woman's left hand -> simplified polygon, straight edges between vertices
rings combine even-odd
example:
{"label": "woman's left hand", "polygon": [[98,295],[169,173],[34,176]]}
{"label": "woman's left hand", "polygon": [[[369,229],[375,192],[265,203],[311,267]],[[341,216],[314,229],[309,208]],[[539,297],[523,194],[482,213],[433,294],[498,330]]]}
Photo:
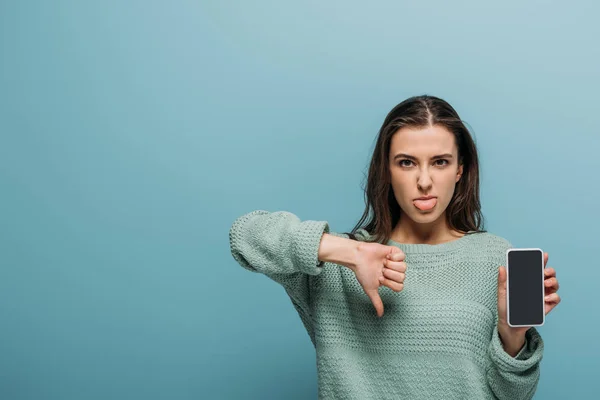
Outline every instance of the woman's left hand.
{"label": "woman's left hand", "polygon": [[[519,351],[525,342],[525,333],[531,327],[510,327],[507,322],[506,291],[507,293],[506,282],[506,267],[500,266],[498,276],[498,329],[502,343],[506,351],[514,357]],[[561,300],[558,294],[559,285],[554,268],[550,267],[546,268],[548,257],[548,253],[544,253],[544,270],[545,312],[546,315],[559,304]]]}

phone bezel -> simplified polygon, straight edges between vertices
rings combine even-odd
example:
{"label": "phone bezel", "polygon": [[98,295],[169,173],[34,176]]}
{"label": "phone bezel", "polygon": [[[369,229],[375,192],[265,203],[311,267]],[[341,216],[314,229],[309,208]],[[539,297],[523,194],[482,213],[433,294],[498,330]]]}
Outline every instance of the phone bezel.
{"label": "phone bezel", "polygon": [[[545,305],[544,296],[545,292],[544,285],[544,268],[543,253],[542,249],[538,248],[511,248],[506,250],[506,263],[507,283],[506,298],[507,320],[508,325],[512,327],[527,327],[540,326],[544,325],[545,321]],[[541,324],[527,325],[515,325],[511,324],[510,319],[510,304],[509,287],[510,283],[509,274],[509,264],[508,266],[510,252],[517,252],[520,251],[539,251],[541,254],[542,264],[542,299],[543,309],[542,313],[543,315]]]}

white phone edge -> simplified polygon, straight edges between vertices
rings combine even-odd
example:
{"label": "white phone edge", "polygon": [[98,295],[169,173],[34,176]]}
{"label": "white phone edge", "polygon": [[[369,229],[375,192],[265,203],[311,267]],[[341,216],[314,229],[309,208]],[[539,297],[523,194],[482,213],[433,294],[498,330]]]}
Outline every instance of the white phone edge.
{"label": "white phone edge", "polygon": [[506,265],[507,283],[506,300],[507,318],[507,322],[510,327],[525,327],[540,326],[544,325],[545,321],[545,302],[542,297],[542,302],[544,306],[542,322],[540,324],[528,325],[512,325],[510,322],[510,307],[509,284],[509,276],[508,259],[510,251],[532,251],[530,250],[540,251],[542,258],[542,295],[543,297],[545,292],[544,285],[544,269],[543,258],[544,254],[542,249],[538,248],[510,248],[506,250]]}

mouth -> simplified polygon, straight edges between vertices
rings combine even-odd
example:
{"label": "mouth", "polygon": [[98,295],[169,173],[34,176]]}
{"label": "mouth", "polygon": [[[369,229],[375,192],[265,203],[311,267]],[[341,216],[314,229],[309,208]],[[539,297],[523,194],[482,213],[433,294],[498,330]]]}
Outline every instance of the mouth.
{"label": "mouth", "polygon": [[434,198],[436,198],[436,196],[423,196],[421,197],[413,199],[416,200],[428,200]]}
{"label": "mouth", "polygon": [[432,209],[436,206],[437,202],[437,198],[433,197],[428,197],[430,198],[422,198],[416,199],[412,202],[414,203],[415,207],[422,211],[428,211]]}

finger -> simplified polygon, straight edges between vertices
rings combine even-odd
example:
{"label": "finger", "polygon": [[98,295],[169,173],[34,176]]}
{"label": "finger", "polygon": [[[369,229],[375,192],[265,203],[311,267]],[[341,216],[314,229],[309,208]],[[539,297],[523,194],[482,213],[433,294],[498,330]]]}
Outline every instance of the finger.
{"label": "finger", "polygon": [[506,278],[507,280],[506,270],[504,266],[500,266],[498,272],[498,295],[504,294],[506,290]]}
{"label": "finger", "polygon": [[384,263],[385,267],[395,270],[399,272],[406,272],[407,266],[405,262],[403,261],[399,261],[399,262],[388,260],[384,260]]}
{"label": "finger", "polygon": [[383,275],[387,278],[396,282],[401,283],[403,282],[405,278],[405,273],[396,271],[389,268],[383,268]]}
{"label": "finger", "polygon": [[404,286],[404,284],[389,279],[383,278],[385,279],[381,280],[381,284],[387,287],[396,292],[399,292],[403,290]]}
{"label": "finger", "polygon": [[544,273],[545,277],[549,277],[556,276],[556,271],[551,267],[547,267],[544,271]]}
{"label": "finger", "polygon": [[404,287],[404,285],[403,283],[399,283],[391,280],[385,279],[382,283],[383,286],[387,287],[393,291],[398,293],[402,291]]}
{"label": "finger", "polygon": [[552,278],[546,278],[544,281],[544,285],[547,287],[553,286],[557,284],[557,279],[554,277],[550,277]]}
{"label": "finger", "polygon": [[544,254],[544,267],[546,267],[548,260],[549,256],[547,252],[545,253]]}
{"label": "finger", "polygon": [[400,249],[399,248],[394,246],[390,246],[390,253],[387,254],[387,259],[394,261],[404,261],[405,257],[405,253]]}
{"label": "finger", "polygon": [[545,306],[545,313],[546,315],[551,311],[557,306],[557,303],[546,303]]}
{"label": "finger", "polygon": [[554,277],[550,278],[548,278],[544,280],[544,286],[547,288],[553,288],[554,290],[558,290],[559,286],[557,279]]}
{"label": "finger", "polygon": [[545,296],[553,293],[557,292],[557,289],[551,288],[544,288],[544,294]]}
{"label": "finger", "polygon": [[366,293],[370,299],[375,308],[378,317],[382,316],[384,312],[384,308],[383,303],[379,295],[378,289],[370,289],[372,290],[366,291]]}
{"label": "finger", "polygon": [[559,304],[561,300],[557,293],[550,296],[555,296],[553,295],[557,296],[549,299],[552,301],[546,301],[545,304],[545,314],[547,314]]}
{"label": "finger", "polygon": [[560,297],[557,292],[553,293],[552,293],[545,296],[544,299],[546,303],[559,303],[560,301]]}

